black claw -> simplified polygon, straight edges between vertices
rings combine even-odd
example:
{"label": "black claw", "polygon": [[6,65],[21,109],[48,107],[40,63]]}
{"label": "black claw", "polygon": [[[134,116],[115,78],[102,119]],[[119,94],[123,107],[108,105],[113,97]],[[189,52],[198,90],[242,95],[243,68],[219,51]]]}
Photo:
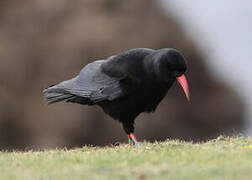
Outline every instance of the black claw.
{"label": "black claw", "polygon": [[112,145],[117,146],[121,145],[120,144],[120,142],[116,142]]}

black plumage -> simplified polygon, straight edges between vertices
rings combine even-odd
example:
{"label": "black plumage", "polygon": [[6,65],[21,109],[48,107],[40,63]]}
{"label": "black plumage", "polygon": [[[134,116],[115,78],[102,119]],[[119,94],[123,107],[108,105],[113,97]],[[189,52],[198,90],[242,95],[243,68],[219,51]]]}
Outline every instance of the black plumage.
{"label": "black plumage", "polygon": [[62,101],[82,104],[83,105],[98,105],[103,109],[105,113],[109,115],[113,118],[121,122],[126,133],[129,135],[134,132],[134,120],[141,112],[153,112],[156,108],[176,79],[185,73],[187,66],[184,56],[177,50],[168,48],[156,50],[144,48],[139,48],[130,50],[103,60],[95,61],[85,66],[81,71],[78,76],[70,80],[64,81],[56,85],[50,87],[44,90],[46,102],[50,104]]}

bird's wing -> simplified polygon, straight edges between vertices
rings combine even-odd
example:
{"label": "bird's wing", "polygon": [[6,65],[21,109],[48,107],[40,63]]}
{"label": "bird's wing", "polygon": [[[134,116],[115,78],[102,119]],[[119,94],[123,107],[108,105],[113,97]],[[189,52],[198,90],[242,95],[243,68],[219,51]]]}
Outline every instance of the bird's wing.
{"label": "bird's wing", "polygon": [[99,102],[105,100],[109,100],[111,101],[120,97],[131,94],[133,92],[137,89],[137,87],[141,86],[143,74],[143,58],[153,52],[153,50],[144,48],[140,48],[127,51],[121,54],[109,57],[105,60],[99,60],[89,64],[82,69],[79,75],[75,81],[74,88],[71,88],[71,94],[90,99],[93,103]]}
{"label": "bird's wing", "polygon": [[69,91],[73,94],[81,97],[88,98],[93,102],[96,103],[105,100],[109,100],[111,101],[124,95],[124,93],[120,85],[120,80],[124,79],[126,77],[123,75],[116,77],[111,77],[103,72],[102,73],[101,66],[107,60],[100,60],[89,64],[84,67],[79,74],[75,81],[75,87],[68,90]]}

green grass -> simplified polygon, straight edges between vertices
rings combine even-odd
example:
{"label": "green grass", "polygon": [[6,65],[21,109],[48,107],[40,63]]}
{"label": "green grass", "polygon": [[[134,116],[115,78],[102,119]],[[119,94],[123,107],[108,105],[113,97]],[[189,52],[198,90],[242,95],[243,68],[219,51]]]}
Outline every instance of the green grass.
{"label": "green grass", "polygon": [[32,180],[55,179],[65,180],[82,179],[106,179],[110,180],[117,179],[138,179],[142,180],[149,179],[186,179],[198,179],[202,180],[211,179],[225,179],[229,180],[236,179],[252,179],[252,139],[242,138],[243,137],[233,138],[227,138],[219,137],[218,139],[209,141],[205,143],[192,143],[170,140],[163,142],[150,143],[144,142],[141,147],[128,146],[110,147],[86,147],[70,150],[48,150],[41,152],[0,152],[0,180],[9,179],[7,180],[16,179]]}

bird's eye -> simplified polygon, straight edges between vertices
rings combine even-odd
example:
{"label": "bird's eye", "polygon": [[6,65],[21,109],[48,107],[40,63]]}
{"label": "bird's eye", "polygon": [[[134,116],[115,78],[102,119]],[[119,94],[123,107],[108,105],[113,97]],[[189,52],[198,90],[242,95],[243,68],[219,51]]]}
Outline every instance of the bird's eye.
{"label": "bird's eye", "polygon": [[178,77],[184,74],[184,72],[182,71],[176,71],[178,70],[174,71],[174,76],[177,77]]}

